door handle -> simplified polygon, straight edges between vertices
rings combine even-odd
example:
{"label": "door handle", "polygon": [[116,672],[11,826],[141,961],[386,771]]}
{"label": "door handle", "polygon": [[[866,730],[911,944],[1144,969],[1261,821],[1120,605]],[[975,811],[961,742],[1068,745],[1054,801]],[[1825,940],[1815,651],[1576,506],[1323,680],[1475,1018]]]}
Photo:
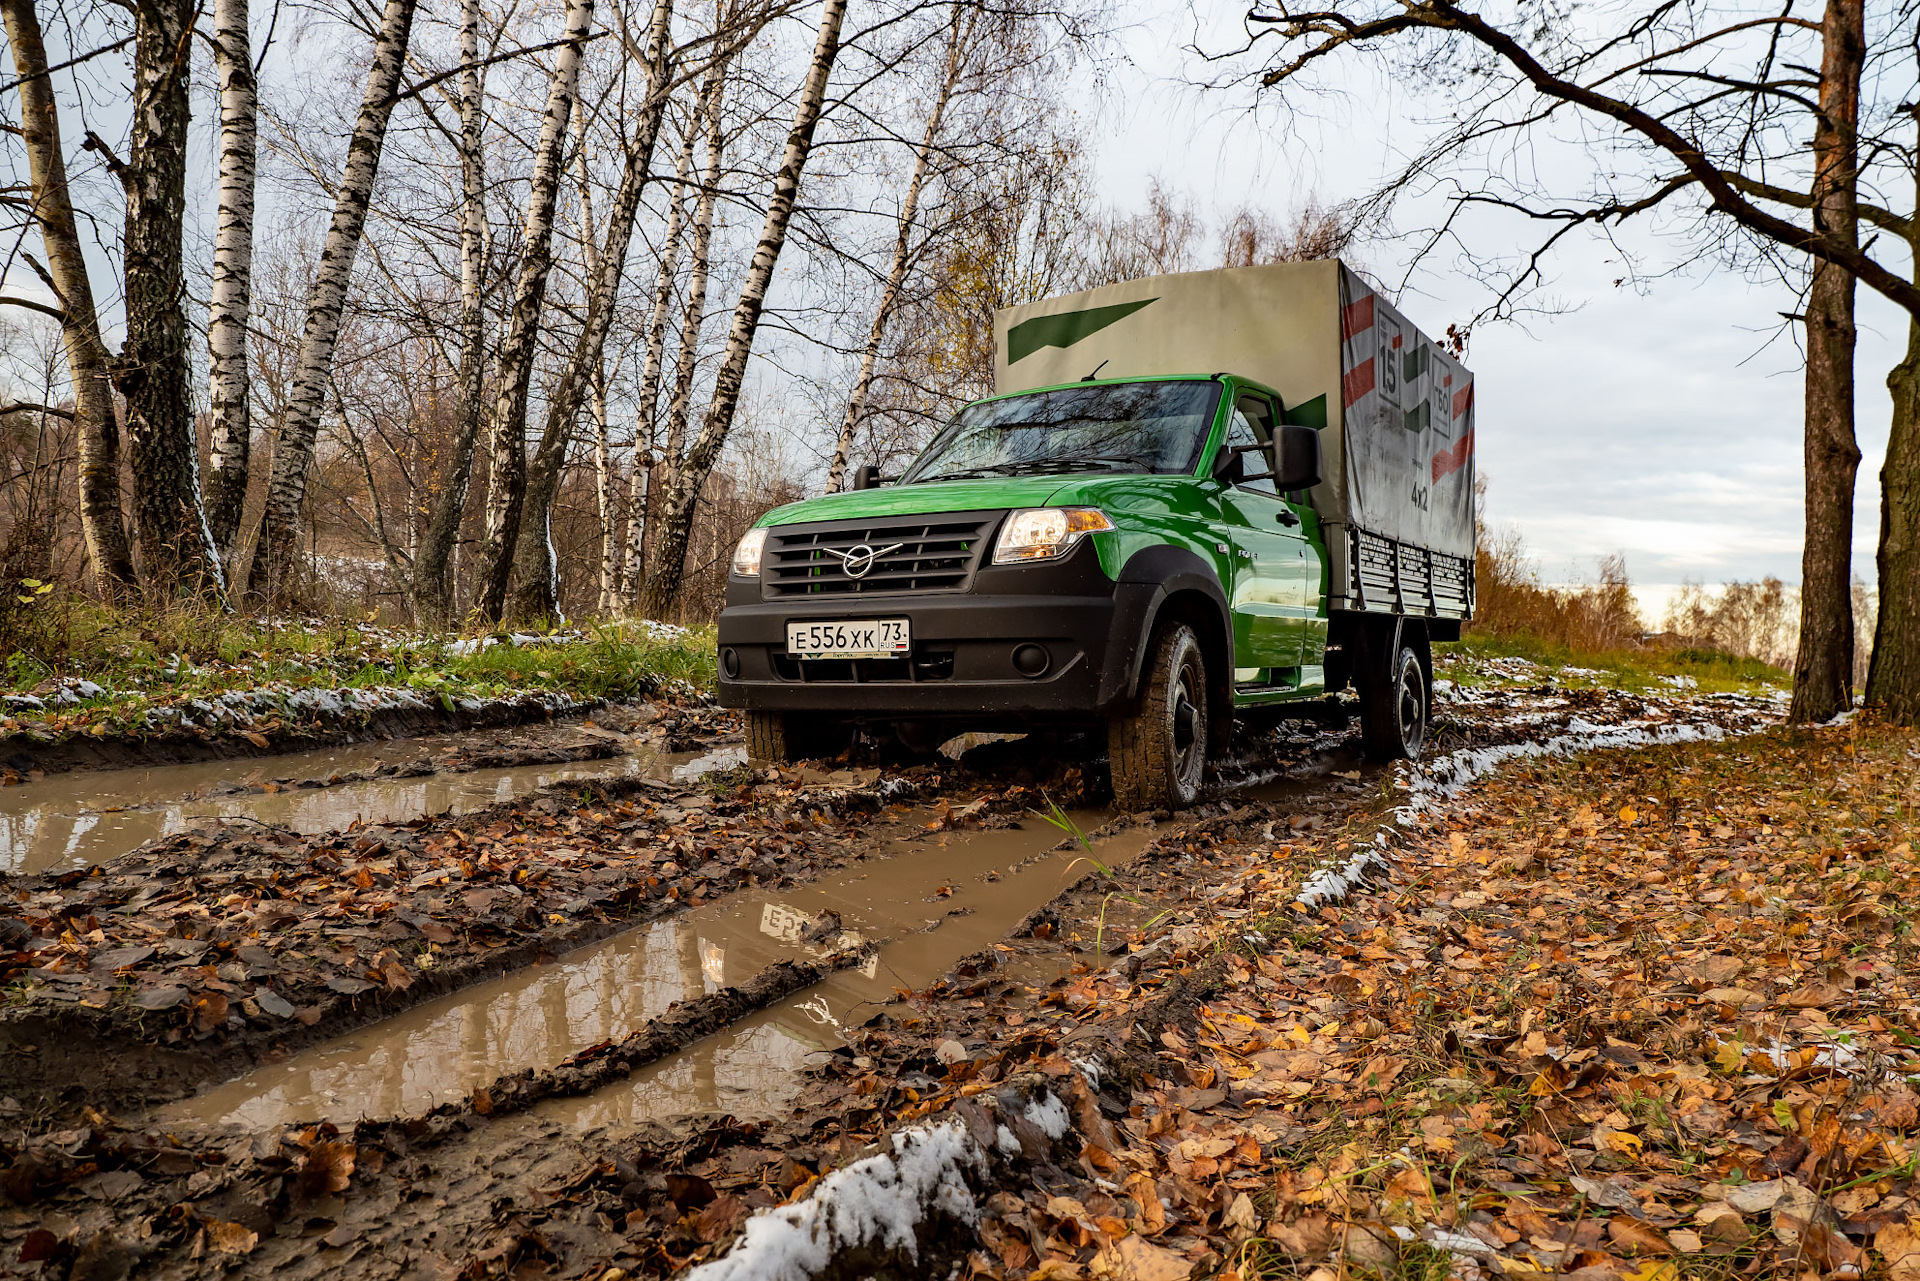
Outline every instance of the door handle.
{"label": "door handle", "polygon": [[1290,510],[1284,509],[1277,516],[1278,523],[1290,527],[1298,526],[1301,522],[1299,517]]}

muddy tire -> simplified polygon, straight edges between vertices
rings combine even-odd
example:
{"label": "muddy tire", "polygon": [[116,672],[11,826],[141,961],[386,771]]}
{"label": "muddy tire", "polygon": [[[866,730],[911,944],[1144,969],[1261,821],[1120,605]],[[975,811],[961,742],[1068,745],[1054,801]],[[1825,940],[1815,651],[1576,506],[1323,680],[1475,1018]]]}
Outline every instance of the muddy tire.
{"label": "muddy tire", "polygon": [[1207,676],[1201,644],[1191,627],[1176,622],[1155,631],[1140,694],[1134,708],[1110,718],[1108,740],[1113,789],[1117,808],[1129,812],[1152,809],[1178,809],[1192,804],[1200,794],[1208,741]]}
{"label": "muddy tire", "polygon": [[745,714],[749,758],[783,764],[791,764],[806,760],[835,756],[847,748],[851,737],[847,728],[819,718],[779,712],[750,711]]}
{"label": "muddy tire", "polygon": [[1368,759],[1379,762],[1418,758],[1422,751],[1431,714],[1431,692],[1424,667],[1415,650],[1403,645],[1393,657],[1387,672],[1361,684],[1360,691],[1363,748]]}

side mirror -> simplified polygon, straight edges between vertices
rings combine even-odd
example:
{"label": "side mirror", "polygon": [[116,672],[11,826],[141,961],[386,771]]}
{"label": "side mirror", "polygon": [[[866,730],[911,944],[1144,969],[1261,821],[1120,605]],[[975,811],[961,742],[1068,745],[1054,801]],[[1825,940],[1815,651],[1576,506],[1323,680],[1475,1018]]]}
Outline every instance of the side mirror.
{"label": "side mirror", "polygon": [[1312,428],[1294,425],[1285,425],[1278,428],[1276,441],[1276,467],[1275,488],[1283,493],[1313,488],[1322,481],[1322,451],[1319,433]]}
{"label": "side mirror", "polygon": [[1245,478],[1245,467],[1243,454],[1235,447],[1221,447],[1215,458],[1212,471],[1212,478],[1222,484],[1233,485],[1241,483]]}
{"label": "side mirror", "polygon": [[855,469],[850,489],[855,490],[867,490],[877,487],[879,483],[879,470],[877,466],[871,465],[861,465]]}

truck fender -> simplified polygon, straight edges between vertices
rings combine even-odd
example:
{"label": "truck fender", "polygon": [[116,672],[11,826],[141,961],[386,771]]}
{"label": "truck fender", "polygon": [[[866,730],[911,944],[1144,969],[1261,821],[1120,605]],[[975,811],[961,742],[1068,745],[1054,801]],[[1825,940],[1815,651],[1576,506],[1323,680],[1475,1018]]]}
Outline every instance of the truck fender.
{"label": "truck fender", "polygon": [[1232,632],[1227,598],[1213,566],[1189,549],[1163,543],[1135,553],[1118,574],[1113,630],[1102,675],[1100,701],[1105,708],[1129,701],[1136,695],[1153,628],[1172,599],[1200,603],[1202,631],[1211,623],[1215,634],[1201,638],[1212,652],[1211,720],[1219,732],[1229,730],[1231,715]]}

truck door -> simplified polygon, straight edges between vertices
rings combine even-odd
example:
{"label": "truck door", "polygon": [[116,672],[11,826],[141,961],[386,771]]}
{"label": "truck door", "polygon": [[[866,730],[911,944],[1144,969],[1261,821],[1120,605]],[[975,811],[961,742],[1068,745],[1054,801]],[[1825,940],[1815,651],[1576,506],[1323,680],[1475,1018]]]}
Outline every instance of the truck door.
{"label": "truck door", "polygon": [[[1270,474],[1271,452],[1244,454],[1246,471],[1256,477],[1225,487],[1220,499],[1224,539],[1233,549],[1234,575],[1229,591],[1233,618],[1236,684],[1297,685],[1307,618],[1317,603],[1309,600],[1311,550],[1301,532],[1300,519],[1275,490]],[[1270,444],[1275,415],[1273,404],[1264,396],[1244,391],[1236,400],[1225,442],[1226,447]]]}

